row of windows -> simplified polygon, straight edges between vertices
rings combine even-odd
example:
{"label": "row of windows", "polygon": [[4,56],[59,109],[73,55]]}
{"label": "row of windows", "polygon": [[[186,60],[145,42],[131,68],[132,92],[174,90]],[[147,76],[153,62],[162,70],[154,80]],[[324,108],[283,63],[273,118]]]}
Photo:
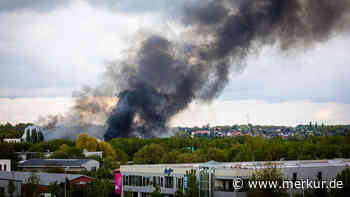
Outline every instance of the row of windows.
{"label": "row of windows", "polygon": [[177,187],[179,188],[183,188],[183,178],[180,178],[168,176],[163,177],[159,176],[147,177],[141,176],[137,176],[131,175],[129,176],[123,176],[123,185],[136,186],[141,186],[158,185],[161,187],[169,188],[173,188],[174,186],[175,181],[177,181]]}

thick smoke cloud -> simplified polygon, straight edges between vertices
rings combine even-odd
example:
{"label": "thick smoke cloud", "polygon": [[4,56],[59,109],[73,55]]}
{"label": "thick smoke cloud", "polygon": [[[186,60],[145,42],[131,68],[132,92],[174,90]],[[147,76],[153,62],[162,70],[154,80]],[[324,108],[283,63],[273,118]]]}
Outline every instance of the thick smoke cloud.
{"label": "thick smoke cloud", "polygon": [[109,127],[104,138],[139,136],[148,137],[159,136],[166,133],[168,121],[176,114],[187,107],[194,100],[209,102],[220,94],[228,81],[230,70],[241,70],[247,54],[259,51],[259,47],[268,44],[278,44],[282,51],[296,48],[309,49],[317,42],[326,41],[333,36],[348,29],[350,1],[346,0],[331,1],[327,0],[234,0],[216,0],[214,1],[205,1],[185,7],[183,22],[191,27],[191,32],[185,35],[183,42],[170,40],[161,35],[150,35],[145,38],[134,54],[123,61],[110,66],[106,75],[118,88],[120,100],[107,121]]}
{"label": "thick smoke cloud", "polygon": [[182,12],[180,21],[189,29],[180,36],[182,40],[159,33],[155,34],[143,33],[141,41],[135,37],[135,46],[127,52],[124,59],[109,64],[106,69],[103,83],[97,88],[85,88],[81,91],[74,94],[75,104],[67,114],[45,118],[40,120],[41,125],[45,125],[46,131],[46,139],[61,137],[74,138],[77,132],[86,132],[90,135],[108,140],[115,137],[129,137],[133,136],[150,137],[169,135],[168,123],[176,114],[187,108],[190,103],[194,101],[209,103],[221,94],[229,80],[230,72],[239,72],[243,70],[246,56],[252,53],[258,53],[260,48],[265,45],[278,45],[282,52],[291,49],[310,49],[317,43],[326,41],[340,33],[348,32],[350,20],[349,16],[350,0],[338,0],[334,1],[324,0],[203,0],[193,1],[185,6]]}

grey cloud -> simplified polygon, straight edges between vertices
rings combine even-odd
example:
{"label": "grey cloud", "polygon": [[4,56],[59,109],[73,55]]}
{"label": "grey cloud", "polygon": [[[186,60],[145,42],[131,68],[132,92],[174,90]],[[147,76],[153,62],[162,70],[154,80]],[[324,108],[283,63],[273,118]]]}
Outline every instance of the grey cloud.
{"label": "grey cloud", "polygon": [[122,11],[139,13],[142,12],[153,12],[174,11],[178,11],[182,10],[185,5],[193,4],[194,3],[199,1],[197,0],[154,0],[150,1],[130,0],[85,0],[89,3],[94,6],[100,7],[104,7],[110,10],[115,11]]}
{"label": "grey cloud", "polygon": [[268,102],[283,102],[293,100],[309,100],[313,102],[332,102],[350,104],[350,98],[348,78],[350,71],[348,63],[350,58],[347,54],[350,49],[349,44],[350,38],[338,38],[318,47],[315,51],[311,51],[307,53],[288,56],[277,55],[278,51],[271,49],[267,49],[268,52],[262,54],[257,57],[251,56],[248,61],[247,70],[240,75],[232,77],[228,86],[220,97],[225,100],[240,100],[249,99],[264,100]]}
{"label": "grey cloud", "polygon": [[[104,8],[107,10],[114,12],[127,12],[131,13],[152,12],[160,12],[177,15],[182,9],[186,5],[192,4],[199,0],[154,0],[151,2],[147,1],[133,0],[80,0],[80,2],[87,2],[92,6],[96,8]],[[26,11],[47,12],[52,11],[58,8],[61,8],[68,5],[73,2],[78,0],[2,0],[0,3],[0,12]]]}
{"label": "grey cloud", "polygon": [[68,4],[69,0],[4,0],[0,1],[0,12],[9,12],[20,11],[31,10],[39,12],[44,12],[51,11],[57,8]]}

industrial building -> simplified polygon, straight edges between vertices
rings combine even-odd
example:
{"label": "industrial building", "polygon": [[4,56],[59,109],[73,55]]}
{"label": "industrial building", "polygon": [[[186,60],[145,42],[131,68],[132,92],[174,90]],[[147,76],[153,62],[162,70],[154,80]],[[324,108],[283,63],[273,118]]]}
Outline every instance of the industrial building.
{"label": "industrial building", "polygon": [[[350,159],[337,159],[333,160],[313,160],[262,162],[245,162],[223,163],[212,161],[204,163],[180,164],[141,165],[123,165],[119,168],[122,175],[122,196],[126,196],[126,192],[131,192],[133,197],[148,197],[154,189],[154,184],[159,185],[161,192],[164,196],[173,196],[178,189],[186,193],[188,179],[186,172],[192,170],[196,170],[196,175],[200,190],[200,196],[207,197],[226,197],[245,196],[245,193],[235,190],[233,186],[233,180],[237,178],[241,178],[246,180],[250,178],[255,171],[273,165],[281,170],[285,180],[291,180],[294,178],[298,180],[307,180],[305,179],[317,180],[317,176],[322,176],[322,180],[329,180],[333,179],[344,169],[350,167]],[[120,188],[119,184],[116,188]]]}
{"label": "industrial building", "polygon": [[65,172],[72,173],[78,173],[82,171],[82,170],[93,171],[97,170],[99,167],[99,162],[95,160],[91,159],[29,159],[31,160],[26,160],[19,163],[18,167],[22,169],[24,171],[36,171],[43,172],[48,171],[51,169],[61,169]]}

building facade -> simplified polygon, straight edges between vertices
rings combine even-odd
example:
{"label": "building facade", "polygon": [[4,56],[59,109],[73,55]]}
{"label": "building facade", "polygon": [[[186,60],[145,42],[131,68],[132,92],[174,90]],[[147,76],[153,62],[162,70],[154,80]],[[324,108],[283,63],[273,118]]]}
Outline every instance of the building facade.
{"label": "building facade", "polygon": [[273,165],[280,169],[285,180],[291,180],[294,178],[298,180],[304,180],[308,179],[315,180],[321,175],[323,180],[329,180],[333,179],[344,169],[350,167],[350,159],[340,159],[336,160],[322,160],[300,161],[255,162],[246,162],[222,163],[211,161],[206,163],[184,164],[145,165],[122,165],[120,169],[122,176],[122,196],[125,196],[127,192],[131,193],[133,197],[148,197],[155,189],[154,185],[158,185],[163,196],[173,196],[178,189],[185,193],[188,189],[188,174],[194,171],[199,187],[201,197],[228,197],[245,196],[245,193],[235,190],[233,186],[233,181],[238,178],[245,180],[249,179],[255,171]]}

